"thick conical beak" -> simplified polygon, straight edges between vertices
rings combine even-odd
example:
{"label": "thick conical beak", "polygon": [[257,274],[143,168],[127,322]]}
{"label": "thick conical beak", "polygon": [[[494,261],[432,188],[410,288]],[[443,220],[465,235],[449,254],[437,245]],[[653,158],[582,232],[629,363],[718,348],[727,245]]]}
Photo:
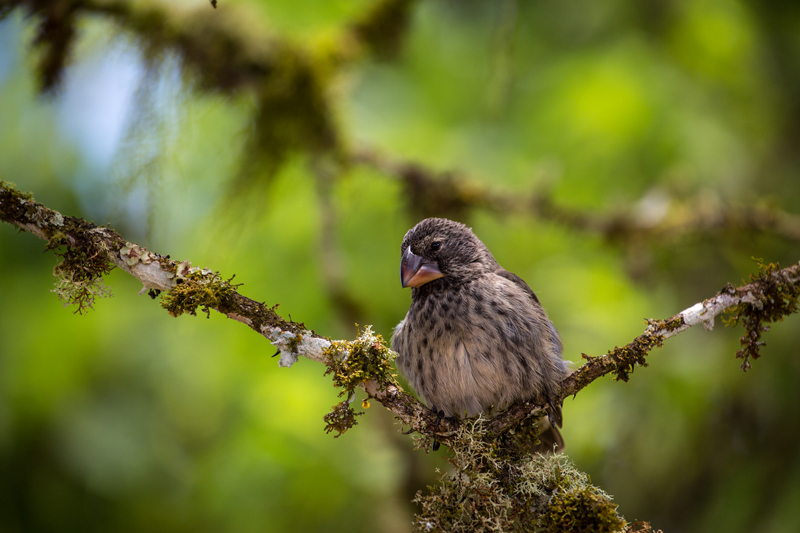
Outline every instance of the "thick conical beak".
{"label": "thick conical beak", "polygon": [[402,256],[400,272],[402,287],[418,287],[424,284],[444,276],[439,269],[436,262],[430,261],[414,254],[409,247]]}

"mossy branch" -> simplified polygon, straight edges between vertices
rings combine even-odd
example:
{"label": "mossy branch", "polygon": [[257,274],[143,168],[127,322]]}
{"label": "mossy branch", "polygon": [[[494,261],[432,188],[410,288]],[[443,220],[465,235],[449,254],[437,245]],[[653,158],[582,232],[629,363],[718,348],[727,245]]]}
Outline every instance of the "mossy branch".
{"label": "mossy branch", "polygon": [[[78,218],[67,217],[34,201],[31,195],[17,191],[14,185],[0,180],[0,219],[47,241],[48,245],[62,260],[57,270],[72,273],[73,279],[100,281],[115,265],[144,284],[140,294],[147,293],[154,298],[163,292],[161,304],[173,317],[186,313],[195,315],[198,309],[208,314],[212,309],[246,325],[267,339],[280,350],[280,366],[291,366],[301,356],[326,364],[337,385],[343,387],[350,400],[355,387],[361,387],[372,397],[392,411],[403,422],[418,428],[431,427],[435,418],[425,406],[399,387],[391,370],[392,354],[381,337],[373,335],[368,327],[355,341],[333,341],[310,330],[302,323],[284,319],[276,313],[277,306],[268,306],[240,294],[236,285],[213,270],[194,267],[187,261],[177,261],[128,241],[111,229],[97,226]],[[329,421],[329,428],[344,431],[349,427],[341,411]],[[63,286],[65,280],[61,275],[57,282],[65,298],[83,298],[81,290],[68,291]],[[91,305],[92,301],[72,301],[84,310]]]}
{"label": "mossy branch", "polygon": [[[700,323],[709,331],[714,327],[715,317],[728,313],[732,318],[725,321],[730,324],[741,322],[746,331],[739,342],[744,346],[735,356],[744,359],[742,370],[749,368],[749,357],[756,358],[760,355],[759,349],[764,343],[760,341],[761,334],[769,329],[764,323],[780,321],[785,317],[797,312],[800,295],[800,263],[781,269],[775,264],[765,265],[759,261],[760,269],[759,274],[751,275],[751,283],[738,287],[728,284],[717,294],[665,320],[647,320],[647,327],[643,333],[625,346],[615,348],[605,355],[594,357],[583,354],[585,363],[561,382],[557,401],[574,395],[597,379],[608,374],[614,374],[616,380],[627,381],[631,372],[638,366],[647,366],[646,357],[653,348],[660,347],[665,340],[681,333]],[[518,422],[536,414],[547,412],[550,408],[522,403],[515,405],[489,422],[487,432],[494,436],[500,435]]]}
{"label": "mossy branch", "polygon": [[[362,388],[414,430],[426,433],[437,424],[437,416],[399,386],[390,370],[391,354],[382,338],[367,329],[355,341],[332,341],[306,328],[304,324],[285,320],[271,307],[241,295],[236,286],[212,270],[192,268],[188,261],[176,261],[129,242],[112,230],[72,217],[66,217],[34,201],[31,195],[18,192],[10,183],[0,182],[0,219],[48,241],[48,246],[63,259],[58,269],[82,280],[99,280],[115,265],[143,282],[142,293],[149,292],[154,298],[158,292],[166,291],[162,304],[174,317],[184,313],[195,314],[198,307],[207,313],[212,309],[245,324],[277,346],[281,353],[280,366],[290,366],[301,356],[326,364],[350,402],[355,387]],[[665,320],[650,320],[644,333],[629,343],[598,357],[583,356],[587,361],[562,382],[556,402],[577,393],[596,379],[613,372],[618,380],[626,381],[636,366],[646,366],[648,353],[667,339],[701,323],[710,330],[717,316],[728,311],[732,321],[742,323],[746,330],[738,357],[744,358],[743,369],[749,367],[749,360],[758,357],[765,325],[797,312],[800,293],[800,264],[781,269],[775,264],[763,265],[749,283],[738,288],[728,284],[716,295]],[[496,438],[526,419],[547,413],[550,407],[522,401],[486,423],[488,437]],[[460,423],[448,420],[438,421],[437,441],[452,446]],[[342,422],[344,412],[333,416],[329,428],[342,431],[351,426]],[[78,300],[79,309],[85,309],[92,302]]]}
{"label": "mossy branch", "polygon": [[[192,268],[188,261],[176,261],[129,242],[113,230],[95,225],[78,218],[64,216],[34,201],[31,195],[18,192],[10,183],[0,182],[0,219],[48,241],[48,249],[53,249],[62,259],[57,271],[69,273],[76,281],[96,281],[116,265],[142,282],[143,290],[155,297],[157,292],[168,291],[161,303],[174,317],[184,313],[195,314],[198,307],[207,313],[212,309],[245,324],[280,348],[282,366],[291,366],[300,355],[324,363],[351,400],[354,387],[361,387],[413,429],[425,433],[437,423],[436,415],[400,387],[389,370],[391,355],[382,338],[367,330],[354,341],[332,341],[309,330],[304,324],[285,320],[271,307],[241,295],[233,284],[212,270]],[[800,292],[800,263],[781,269],[775,264],[761,265],[761,270],[748,284],[738,287],[728,284],[716,295],[665,320],[649,320],[645,332],[629,343],[597,358],[584,355],[586,362],[562,382],[560,392],[554,400],[559,401],[576,394],[593,381],[608,374],[614,374],[617,380],[627,381],[636,366],[647,366],[646,355],[666,340],[698,324],[711,330],[715,318],[727,311],[731,322],[740,322],[746,329],[741,341],[743,347],[736,356],[744,359],[743,368],[760,355],[761,337],[771,323],[798,311]],[[528,418],[546,413],[550,407],[523,401],[489,421],[486,427],[487,434],[494,439]],[[459,423],[448,420],[438,421],[437,440],[446,445],[452,445]],[[82,292],[78,290],[79,311],[91,305],[91,300],[80,300]],[[63,290],[64,276],[59,276],[59,284]],[[345,357],[353,357],[345,362],[339,362]]]}
{"label": "mossy branch", "polygon": [[719,234],[745,231],[774,234],[789,242],[800,243],[800,216],[774,208],[758,206],[711,205],[701,201],[676,201],[661,194],[641,199],[649,208],[611,214],[591,214],[556,203],[549,192],[541,190],[527,194],[506,194],[480,185],[458,171],[436,171],[421,164],[390,158],[369,148],[351,149],[337,118],[337,82],[348,67],[369,54],[386,58],[395,55],[407,31],[416,0],[377,0],[358,19],[343,25],[335,37],[304,44],[258,25],[244,7],[226,4],[224,9],[215,10],[199,3],[193,8],[157,0],[0,0],[0,15],[20,8],[36,19],[39,29],[34,44],[39,50],[39,82],[44,91],[57,90],[77,34],[75,28],[82,17],[102,15],[135,36],[151,62],[170,53],[181,59],[189,80],[206,93],[245,94],[255,102],[252,115],[254,127],[246,145],[238,185],[247,188],[261,173],[253,171],[253,164],[273,175],[289,154],[298,151],[330,154],[342,161],[368,165],[403,182],[408,208],[420,216],[444,216],[461,219],[472,209],[484,209],[497,214],[520,213],[586,233],[596,234],[613,243],[662,242],[696,234]]}
{"label": "mossy branch", "polygon": [[473,210],[482,210],[501,216],[511,213],[525,215],[575,231],[598,236],[612,244],[664,243],[695,235],[738,234],[742,232],[773,234],[788,242],[800,244],[800,215],[786,212],[775,207],[757,206],[738,206],[706,201],[702,198],[679,200],[658,192],[646,195],[630,210],[606,214],[576,209],[557,203],[548,189],[543,186],[537,190],[508,193],[480,184],[463,172],[452,170],[436,170],[417,162],[390,157],[363,145],[351,153],[352,164],[368,166],[401,183],[408,207],[420,218],[438,216],[462,220]]}
{"label": "mossy branch", "polygon": [[[172,316],[213,309],[250,327],[280,349],[280,366],[290,366],[301,356],[324,363],[345,400],[326,416],[327,430],[342,433],[355,424],[357,414],[350,406],[358,386],[394,413],[401,422],[426,435],[424,442],[431,443],[431,431],[437,421],[433,413],[399,386],[392,371],[393,354],[381,337],[367,328],[353,341],[332,341],[297,322],[284,320],[275,309],[241,295],[233,282],[208,269],[192,268],[188,261],[176,261],[129,242],[110,228],[95,225],[78,218],[64,216],[34,201],[31,195],[17,191],[12,184],[0,181],[0,219],[49,242],[47,247],[62,259],[56,268],[61,295],[77,304],[79,311],[87,309],[100,290],[94,284],[116,265],[143,283],[142,293],[147,292],[154,298],[163,291],[162,305]],[[548,468],[535,465],[515,442],[513,431],[526,434],[531,423],[550,409],[523,401],[492,420],[440,421],[435,438],[454,449],[456,466],[466,477],[442,478],[442,485],[425,498],[418,527],[440,529],[461,523],[466,508],[460,504],[447,511],[453,501],[448,494],[460,494],[478,508],[487,503],[508,523],[530,520],[527,514],[532,500],[547,495],[546,503],[536,516],[545,516],[556,525],[579,519],[597,530],[615,530],[625,524],[603,492],[581,482],[566,489],[543,488],[527,484]],[[718,294],[666,320],[649,320],[645,332],[630,343],[599,357],[584,356],[588,361],[562,382],[556,402],[575,394],[600,377],[613,372],[617,380],[627,381],[636,366],[647,366],[646,355],[668,339],[700,323],[711,330],[715,317],[727,312],[731,323],[741,323],[746,330],[738,356],[744,359],[743,370],[760,355],[761,335],[769,328],[765,325],[797,312],[800,295],[800,263],[785,268],[760,262],[760,271],[744,286],[726,285]],[[485,498],[512,495],[493,503]],[[628,531],[639,525],[625,525]]]}
{"label": "mossy branch", "polygon": [[157,0],[0,0],[0,15],[20,8],[36,19],[39,30],[33,44],[39,49],[38,81],[44,91],[55,91],[63,75],[77,34],[75,30],[81,17],[101,15],[135,36],[151,62],[170,53],[181,59],[189,80],[206,93],[245,94],[255,102],[252,115],[254,127],[245,147],[239,186],[252,186],[251,180],[264,174],[252,171],[254,163],[272,176],[291,152],[328,153],[343,161],[370,166],[403,182],[408,208],[419,216],[443,216],[462,219],[471,209],[483,209],[497,214],[520,213],[581,232],[598,235],[612,243],[666,242],[690,235],[715,235],[742,232],[771,233],[791,243],[800,243],[800,216],[773,207],[724,205],[689,199],[679,201],[662,194],[647,195],[639,203],[641,208],[619,213],[593,214],[558,204],[547,190],[507,194],[484,186],[455,171],[437,171],[417,163],[391,158],[368,148],[350,149],[348,140],[337,119],[338,81],[349,66],[368,55],[387,57],[395,55],[407,31],[416,0],[376,0],[359,18],[343,25],[334,37],[305,44],[257,25],[244,7],[228,4],[216,11],[199,2],[194,8]]}

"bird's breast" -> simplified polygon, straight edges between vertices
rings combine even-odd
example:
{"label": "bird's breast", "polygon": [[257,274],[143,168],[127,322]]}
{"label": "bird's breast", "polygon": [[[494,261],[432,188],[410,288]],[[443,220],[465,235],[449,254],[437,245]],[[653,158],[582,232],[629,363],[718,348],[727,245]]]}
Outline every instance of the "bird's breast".
{"label": "bird's breast", "polygon": [[398,335],[397,344],[401,356],[398,360],[399,365],[413,387],[431,406],[444,410],[447,415],[474,415],[486,411],[492,406],[500,406],[508,403],[508,365],[503,364],[504,358],[497,355],[502,348],[501,335],[491,318],[492,300],[486,294],[468,293],[443,294],[438,298],[425,298],[414,301]]}

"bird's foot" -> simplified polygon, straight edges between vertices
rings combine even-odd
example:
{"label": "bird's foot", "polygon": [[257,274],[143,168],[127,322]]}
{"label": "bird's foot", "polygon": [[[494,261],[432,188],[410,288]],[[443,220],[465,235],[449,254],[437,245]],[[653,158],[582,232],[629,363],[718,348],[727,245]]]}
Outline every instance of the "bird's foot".
{"label": "bird's foot", "polygon": [[[434,407],[432,407],[431,410],[436,417],[431,433],[433,434],[437,431],[440,424],[443,419],[447,418],[443,410],[438,410]],[[413,426],[407,431],[400,432],[403,434],[407,435],[417,431]],[[434,440],[434,450],[437,450],[439,446],[438,442]]]}
{"label": "bird's foot", "polygon": [[548,395],[546,395],[545,399],[550,408],[547,416],[550,423],[554,427],[560,427],[562,422],[561,421],[560,410],[554,403],[552,398]]}

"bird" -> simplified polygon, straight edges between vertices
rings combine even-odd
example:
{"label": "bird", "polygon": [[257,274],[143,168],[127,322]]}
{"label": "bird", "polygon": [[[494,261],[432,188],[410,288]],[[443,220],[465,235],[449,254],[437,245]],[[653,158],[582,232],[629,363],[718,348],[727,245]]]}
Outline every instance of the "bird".
{"label": "bird", "polygon": [[465,224],[442,218],[428,218],[421,221],[406,233],[402,242],[400,274],[402,288],[411,287],[411,304],[406,316],[394,329],[390,346],[398,355],[397,366],[421,399],[440,417],[458,418],[496,415],[520,400],[542,400],[551,404],[551,416],[540,419],[540,444],[531,446],[531,450],[543,453],[564,450],[564,441],[558,429],[562,424],[561,407],[553,405],[552,399],[558,391],[558,383],[571,372],[562,356],[563,348],[559,335],[534,292],[522,278],[502,268],[484,243]]}

